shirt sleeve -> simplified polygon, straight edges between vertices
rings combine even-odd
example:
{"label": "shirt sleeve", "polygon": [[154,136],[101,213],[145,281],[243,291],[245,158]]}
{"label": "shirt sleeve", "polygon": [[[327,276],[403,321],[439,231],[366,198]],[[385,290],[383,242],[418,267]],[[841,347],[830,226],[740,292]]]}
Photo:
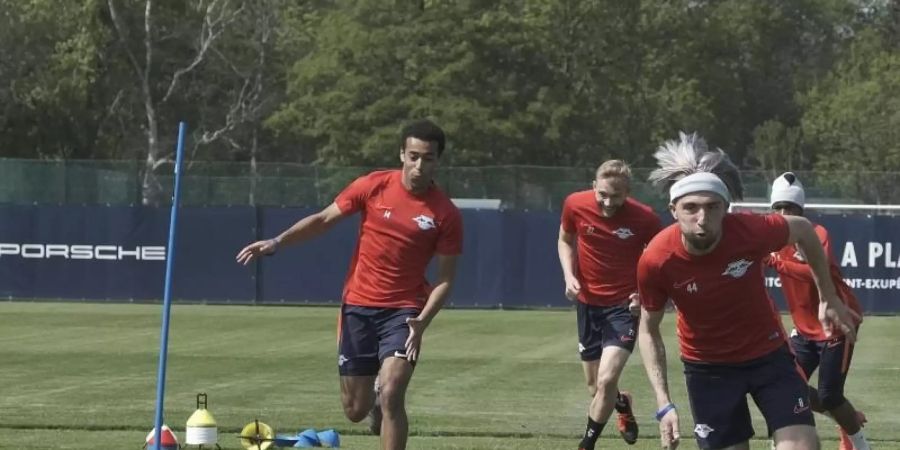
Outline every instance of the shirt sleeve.
{"label": "shirt sleeve", "polygon": [[771,262],[770,266],[773,267],[780,276],[792,278],[808,282],[814,281],[811,269],[806,263],[786,260],[780,257],[771,258]]}
{"label": "shirt sleeve", "polygon": [[[780,276],[784,276],[808,282],[813,282],[814,280],[810,266],[805,262],[801,260],[795,260],[786,256],[793,254],[798,251],[795,245],[783,248],[772,257],[767,257],[768,261],[763,261],[770,267],[774,268]],[[832,252],[830,240],[826,229],[820,225],[815,225],[815,231],[819,240],[823,247],[829,263],[832,266],[837,267],[837,263]]]}
{"label": "shirt sleeve", "polygon": [[436,253],[443,255],[458,255],[462,254],[463,238],[463,227],[461,213],[455,208],[439,226],[439,234],[436,249]]}
{"label": "shirt sleeve", "polygon": [[783,216],[774,213],[765,215],[747,214],[742,214],[746,219],[750,221],[750,229],[752,233],[760,243],[760,247],[766,254],[778,251],[787,245],[790,234],[790,230],[787,221]]}
{"label": "shirt sleeve", "polygon": [[367,175],[358,178],[349,185],[336,197],[335,202],[343,215],[348,215],[364,210],[366,202],[371,195],[373,190],[373,184],[371,175]]}
{"label": "shirt sleeve", "polygon": [[[812,270],[806,262],[786,260],[783,258],[779,258],[774,267],[780,275],[789,277],[809,282],[813,282],[814,278],[812,274]],[[828,261],[831,267],[839,267],[832,251],[832,248],[827,230],[820,225],[815,225],[815,231],[819,240],[823,247]]]}
{"label": "shirt sleeve", "polygon": [[637,270],[637,278],[639,295],[642,306],[649,311],[658,311],[664,308],[668,300],[668,296],[663,287],[660,277],[658,264],[653,256],[651,252],[645,251],[639,260]]}
{"label": "shirt sleeve", "polygon": [[827,231],[824,227],[820,225],[816,225],[815,228],[816,233],[823,247],[828,260],[831,265],[838,265],[834,255],[829,235]]}
{"label": "shirt sleeve", "polygon": [[577,226],[571,202],[572,197],[568,196],[564,202],[563,207],[561,218],[561,227],[566,233],[573,234],[577,233]]}

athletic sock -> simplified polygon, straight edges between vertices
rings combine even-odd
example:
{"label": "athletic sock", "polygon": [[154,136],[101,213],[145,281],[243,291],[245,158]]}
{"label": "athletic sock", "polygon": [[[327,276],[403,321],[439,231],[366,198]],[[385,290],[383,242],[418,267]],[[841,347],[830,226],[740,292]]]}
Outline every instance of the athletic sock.
{"label": "athletic sock", "polygon": [[621,392],[617,392],[617,397],[616,402],[614,406],[616,411],[619,413],[624,413],[628,412],[628,403],[627,399]]}
{"label": "athletic sock", "polygon": [[856,434],[848,435],[856,450],[871,450],[871,449],[866,440],[861,429]]}
{"label": "athletic sock", "polygon": [[606,423],[601,423],[595,422],[589,415],[588,420],[588,424],[583,438],[578,449],[582,450],[594,450],[596,442]]}

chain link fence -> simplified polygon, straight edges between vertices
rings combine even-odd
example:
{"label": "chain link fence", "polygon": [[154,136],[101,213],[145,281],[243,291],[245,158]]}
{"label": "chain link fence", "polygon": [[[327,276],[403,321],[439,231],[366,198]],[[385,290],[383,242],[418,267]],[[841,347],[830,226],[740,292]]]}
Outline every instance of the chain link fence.
{"label": "chain link fence", "polygon": [[[332,167],[283,163],[257,163],[254,168],[248,163],[222,162],[190,162],[184,168],[182,204],[189,206],[224,206],[247,205],[274,206],[321,206],[329,204],[341,189],[358,176],[376,169],[372,167]],[[77,160],[57,161],[14,159],[0,159],[0,204],[82,204],[133,205],[142,203],[144,188],[144,162],[138,160],[120,161]],[[437,182],[452,198],[498,199],[504,209],[537,210],[558,210],[567,194],[589,187],[594,173],[594,167],[485,166],[481,167],[441,167]],[[865,204],[900,204],[900,172],[861,171],[857,172],[797,172],[807,191],[807,202]],[[745,185],[745,200],[765,201],[776,172],[746,171],[741,174]],[[666,199],[658,190],[644,181],[652,169],[635,168],[632,196],[659,209],[665,208]],[[161,166],[150,180],[158,183],[165,199],[170,200],[173,183],[172,166]]]}

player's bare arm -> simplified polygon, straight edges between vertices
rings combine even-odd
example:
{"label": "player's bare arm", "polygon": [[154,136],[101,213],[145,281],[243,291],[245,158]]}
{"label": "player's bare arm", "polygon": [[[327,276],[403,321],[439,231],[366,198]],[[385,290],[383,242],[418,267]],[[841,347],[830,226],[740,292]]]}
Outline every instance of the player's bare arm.
{"label": "player's bare arm", "polygon": [[839,297],[830,276],[829,262],[822,245],[812,225],[807,219],[797,216],[784,216],[788,223],[790,231],[789,244],[797,244],[811,271],[820,295],[819,317],[826,335],[832,335],[836,329],[840,329],[851,343],[856,341],[856,325],[860,319],[856,313],[848,308]]}
{"label": "player's bare arm", "polygon": [[443,255],[436,255],[438,265],[436,282],[419,316],[415,318],[407,319],[410,329],[410,334],[406,343],[406,350],[407,358],[411,361],[416,361],[420,349],[422,336],[425,330],[443,306],[451,291],[453,282],[455,278],[458,255]]}
{"label": "player's bare arm", "polygon": [[665,311],[649,311],[643,308],[638,333],[638,340],[640,347],[640,351],[647,375],[656,395],[659,409],[672,402],[669,395],[667,379],[667,368],[665,346],[660,329],[660,325]]}
{"label": "player's bare arm", "polygon": [[580,290],[580,284],[575,275],[576,235],[565,231],[560,225],[558,243],[558,252],[565,282],[565,295],[570,301],[575,299]]}
{"label": "player's bare arm", "polygon": [[280,248],[290,244],[304,241],[319,235],[330,229],[344,216],[335,202],[324,209],[302,219],[276,237],[274,238],[255,242],[243,248],[236,256],[236,262],[245,265],[260,256],[273,254]]}
{"label": "player's bare arm", "polygon": [[664,315],[664,310],[650,311],[642,308],[638,333],[638,341],[644,366],[657,399],[657,418],[660,422],[660,435],[663,448],[675,449],[678,445],[680,437],[678,416],[670,397],[667,380],[667,367],[665,346],[660,330],[660,325]]}

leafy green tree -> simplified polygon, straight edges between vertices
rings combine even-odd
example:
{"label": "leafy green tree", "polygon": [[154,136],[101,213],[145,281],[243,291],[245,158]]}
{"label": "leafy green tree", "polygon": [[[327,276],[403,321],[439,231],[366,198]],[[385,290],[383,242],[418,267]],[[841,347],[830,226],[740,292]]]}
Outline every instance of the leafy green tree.
{"label": "leafy green tree", "polygon": [[776,120],[765,121],[753,131],[753,145],[747,158],[756,164],[757,168],[765,171],[771,180],[784,171],[798,171],[807,169],[810,164],[806,155],[801,127],[788,127]]}
{"label": "leafy green tree", "polygon": [[108,36],[97,13],[101,6],[97,0],[61,3],[47,0],[0,0],[0,50],[4,55],[0,61],[0,126],[4,131],[0,136],[0,155],[43,158],[85,158],[109,155],[117,140],[103,138],[103,130],[115,126],[111,112],[119,100],[114,90],[108,89],[105,67],[109,63],[105,53]]}
{"label": "leafy green tree", "polygon": [[[132,100],[143,108],[143,130],[146,140],[142,188],[143,204],[157,204],[164,200],[164,189],[157,175],[160,168],[172,161],[176,123],[185,119],[197,129],[195,150],[216,141],[242,123],[259,119],[257,112],[262,89],[261,76],[266,59],[250,58],[250,64],[256,63],[256,69],[241,66],[239,59],[247,52],[231,51],[257,25],[265,25],[264,33],[273,33],[267,22],[260,22],[267,9],[253,6],[270,4],[231,0],[205,0],[183,3],[156,3],[152,0],[107,0],[107,10],[122,55],[131,71],[130,77],[137,88],[130,91]],[[269,43],[255,46],[257,53],[264,51]],[[220,153],[215,159],[224,159]]]}
{"label": "leafy green tree", "polygon": [[823,81],[813,88],[805,98],[806,112],[803,118],[803,131],[817,151],[816,169],[824,171],[847,171],[860,170],[873,172],[849,179],[833,179],[853,191],[861,201],[882,203],[900,198],[900,190],[893,175],[900,171],[900,54],[885,46],[882,37],[873,29],[859,35],[847,55]]}
{"label": "leafy green tree", "polygon": [[[189,121],[189,161],[248,161],[221,174],[255,172],[260,161],[286,161],[340,166],[396,166],[398,128],[410,118],[432,117],[448,131],[450,145],[445,164],[468,166],[519,164],[586,168],[568,172],[528,170],[529,175],[502,177],[486,169],[459,183],[470,188],[478,183],[516,184],[543,205],[583,182],[592,167],[610,157],[624,158],[636,166],[651,166],[654,147],[680,130],[698,131],[746,167],[767,171],[818,169],[893,168],[894,80],[900,1],[799,0],[792,2],[749,2],[738,0],[598,1],[558,0],[421,0],[417,1],[337,0],[200,0],[182,3],[153,0],[0,0],[0,147],[0,155],[59,159],[114,158],[142,160],[142,194],[146,203],[158,203],[166,195],[158,177],[171,159],[177,121]],[[859,197],[881,198],[891,192],[887,186]]]}

